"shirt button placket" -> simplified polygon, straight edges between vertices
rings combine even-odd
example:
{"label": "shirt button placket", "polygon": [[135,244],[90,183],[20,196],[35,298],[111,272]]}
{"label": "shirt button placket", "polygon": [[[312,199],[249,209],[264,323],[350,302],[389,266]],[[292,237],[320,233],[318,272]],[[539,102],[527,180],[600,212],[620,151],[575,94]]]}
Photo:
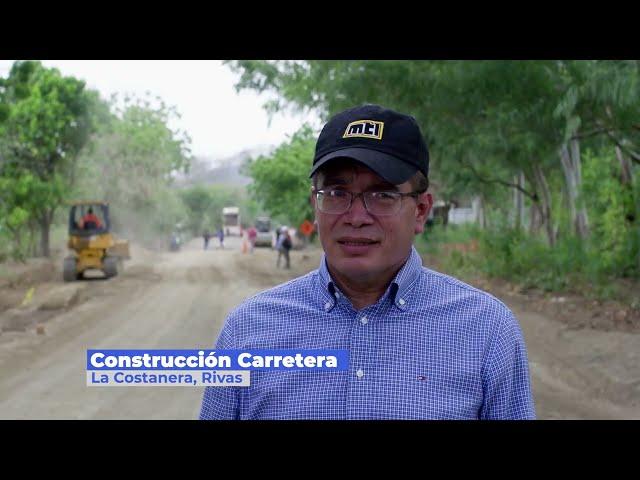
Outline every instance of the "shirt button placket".
{"label": "shirt button placket", "polygon": [[351,344],[350,361],[351,369],[347,403],[347,414],[349,418],[355,419],[362,418],[368,408],[367,405],[370,400],[367,385],[367,378],[366,374],[371,342],[370,337],[373,333],[369,324],[371,320],[365,313],[359,312],[354,315],[351,334]]}

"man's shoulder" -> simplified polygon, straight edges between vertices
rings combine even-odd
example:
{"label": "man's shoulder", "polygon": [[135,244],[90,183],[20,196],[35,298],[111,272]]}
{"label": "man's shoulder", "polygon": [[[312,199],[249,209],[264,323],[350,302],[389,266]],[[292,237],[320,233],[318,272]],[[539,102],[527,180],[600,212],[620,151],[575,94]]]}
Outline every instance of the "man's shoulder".
{"label": "man's shoulder", "polygon": [[242,316],[250,312],[254,312],[264,310],[267,308],[278,308],[278,306],[290,308],[298,302],[306,302],[313,295],[317,292],[317,280],[318,270],[314,270],[306,274],[260,292],[246,299],[228,314],[231,317]]}
{"label": "man's shoulder", "polygon": [[454,303],[458,303],[462,307],[472,311],[480,309],[485,312],[491,312],[496,315],[507,318],[514,316],[511,310],[499,299],[490,293],[473,286],[457,278],[428,268],[423,266],[421,271],[422,287],[428,292],[427,295],[435,301],[444,305]]}

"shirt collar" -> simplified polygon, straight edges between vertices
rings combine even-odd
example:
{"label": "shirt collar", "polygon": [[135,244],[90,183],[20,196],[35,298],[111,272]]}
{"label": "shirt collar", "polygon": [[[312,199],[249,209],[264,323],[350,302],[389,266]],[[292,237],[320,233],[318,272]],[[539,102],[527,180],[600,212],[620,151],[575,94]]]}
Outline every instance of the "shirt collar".
{"label": "shirt collar", "polygon": [[[422,268],[422,260],[419,254],[412,244],[410,253],[407,259],[390,284],[383,297],[389,296],[397,307],[401,310],[405,310],[408,306],[407,294],[418,276]],[[327,266],[326,256],[323,252],[318,272],[323,294],[325,298],[324,310],[329,311],[336,305],[336,298],[337,286],[334,284]]]}

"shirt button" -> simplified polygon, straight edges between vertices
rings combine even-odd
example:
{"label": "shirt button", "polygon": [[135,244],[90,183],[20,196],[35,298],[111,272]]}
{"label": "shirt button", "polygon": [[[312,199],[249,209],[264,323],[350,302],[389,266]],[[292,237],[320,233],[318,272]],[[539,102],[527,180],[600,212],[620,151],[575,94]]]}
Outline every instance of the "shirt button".
{"label": "shirt button", "polygon": [[398,303],[401,305],[404,305],[406,303],[404,299],[400,298]]}
{"label": "shirt button", "polygon": [[325,310],[329,310],[331,306],[331,304],[332,303],[329,302],[325,303],[324,308]]}
{"label": "shirt button", "polygon": [[358,369],[360,370],[357,370],[356,375],[358,378],[362,378],[364,375],[364,371],[362,369]]}
{"label": "shirt button", "polygon": [[360,321],[362,325],[366,325],[368,322],[368,320],[366,316],[363,316],[360,320]]}
{"label": "shirt button", "polygon": [[340,293],[338,292],[335,293],[336,298],[340,298]]}

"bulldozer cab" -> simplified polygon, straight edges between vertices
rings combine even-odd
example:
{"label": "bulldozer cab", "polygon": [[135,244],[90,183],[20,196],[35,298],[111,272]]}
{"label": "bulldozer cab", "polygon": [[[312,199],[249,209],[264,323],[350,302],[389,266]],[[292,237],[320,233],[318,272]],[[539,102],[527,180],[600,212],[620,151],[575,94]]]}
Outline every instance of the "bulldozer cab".
{"label": "bulldozer cab", "polygon": [[71,205],[69,216],[69,235],[84,237],[107,233],[110,231],[109,209],[108,204],[101,202],[76,202]]}

